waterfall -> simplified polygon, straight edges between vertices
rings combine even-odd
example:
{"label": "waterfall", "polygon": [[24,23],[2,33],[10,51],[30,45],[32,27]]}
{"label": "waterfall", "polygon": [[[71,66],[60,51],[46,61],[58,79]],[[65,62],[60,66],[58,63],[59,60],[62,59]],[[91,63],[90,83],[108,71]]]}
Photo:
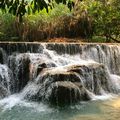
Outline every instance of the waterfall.
{"label": "waterfall", "polygon": [[11,94],[10,88],[12,83],[11,84],[12,77],[12,73],[9,68],[5,65],[0,64],[0,98],[3,98]]}
{"label": "waterfall", "polygon": [[87,101],[93,99],[94,96],[101,96],[105,94],[119,94],[120,90],[120,44],[107,44],[109,45],[101,44],[79,44],[73,43],[69,44],[57,43],[0,43],[0,90],[1,94],[0,95],[0,100],[11,95],[19,94],[20,98],[38,102],[41,101],[45,102],[59,105],[76,103],[80,101]]}

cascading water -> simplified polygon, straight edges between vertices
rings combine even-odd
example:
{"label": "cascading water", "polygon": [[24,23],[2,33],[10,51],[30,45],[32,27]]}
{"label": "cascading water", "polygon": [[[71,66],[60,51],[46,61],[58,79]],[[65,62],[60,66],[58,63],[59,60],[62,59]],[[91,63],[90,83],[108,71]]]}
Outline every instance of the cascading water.
{"label": "cascading water", "polygon": [[0,105],[6,108],[12,108],[18,104],[26,104],[29,106],[31,106],[29,102],[33,101],[35,106],[39,102],[46,104],[61,106],[69,104],[70,105],[76,104],[81,101],[85,101],[97,99],[106,98],[113,95],[118,95],[120,91],[120,45],[108,45],[100,44],[102,45],[92,44],[68,44],[46,43],[32,43],[34,44],[28,43],[0,43],[0,100]]}

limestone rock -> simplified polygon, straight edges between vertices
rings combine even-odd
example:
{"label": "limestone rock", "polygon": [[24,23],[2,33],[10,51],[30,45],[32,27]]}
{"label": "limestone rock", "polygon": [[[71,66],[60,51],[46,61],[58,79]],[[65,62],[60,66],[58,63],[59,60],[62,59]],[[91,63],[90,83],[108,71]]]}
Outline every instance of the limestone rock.
{"label": "limestone rock", "polygon": [[52,103],[52,104],[61,105],[76,103],[79,101],[83,101],[90,100],[91,98],[89,93],[92,93],[98,95],[102,94],[103,91],[110,92],[114,92],[114,88],[112,88],[112,86],[110,76],[106,68],[103,64],[95,63],[88,63],[90,64],[86,64],[72,65],[66,66],[59,68],[56,67],[52,68],[44,68],[44,70],[38,74],[37,78],[35,79],[34,83],[36,87],[32,90],[31,88],[31,93],[35,93],[33,94],[28,94],[30,93],[29,90],[27,95],[29,99],[41,101],[39,100],[43,100]]}

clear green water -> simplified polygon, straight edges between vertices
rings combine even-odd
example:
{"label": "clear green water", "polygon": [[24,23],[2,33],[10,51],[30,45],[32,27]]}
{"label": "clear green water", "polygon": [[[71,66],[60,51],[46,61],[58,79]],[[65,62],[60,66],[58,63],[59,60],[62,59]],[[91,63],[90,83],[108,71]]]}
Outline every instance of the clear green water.
{"label": "clear green water", "polygon": [[[64,108],[56,108],[45,105],[41,103],[40,104],[36,103],[30,103],[24,102],[14,106],[10,107],[7,106],[7,104],[4,104],[4,106],[1,106],[0,113],[0,120],[120,120],[120,98],[115,98],[112,100],[97,101],[93,101],[82,103],[77,105]],[[6,105],[6,110],[5,108]]]}

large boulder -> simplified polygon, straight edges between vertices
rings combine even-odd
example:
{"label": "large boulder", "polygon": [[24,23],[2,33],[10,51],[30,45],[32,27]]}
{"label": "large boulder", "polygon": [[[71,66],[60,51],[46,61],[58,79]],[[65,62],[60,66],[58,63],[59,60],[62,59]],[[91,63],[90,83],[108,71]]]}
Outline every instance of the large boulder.
{"label": "large boulder", "polygon": [[107,92],[111,92],[115,93],[116,92],[115,88],[112,84],[112,81],[109,73],[107,69],[103,64],[95,63],[90,63],[92,64],[80,65],[74,65],[66,66],[60,69],[56,68],[45,69],[42,74],[38,75],[36,81],[39,85],[39,83],[44,83],[44,84],[47,88],[51,83],[59,81],[69,81],[75,83],[73,82],[78,82],[88,90],[93,93],[98,95],[102,94],[103,90]]}
{"label": "large boulder", "polygon": [[75,103],[79,101],[83,101],[90,100],[91,98],[90,94],[100,95],[104,92],[102,91],[109,92],[115,92],[115,87],[113,86],[111,78],[109,73],[107,69],[103,64],[95,63],[88,63],[90,64],[86,64],[72,65],[66,66],[59,68],[58,67],[46,68],[46,65],[43,69],[38,75],[35,80],[30,83],[29,88],[26,87],[26,89],[25,94],[26,92],[25,98],[26,98],[30,100],[40,101],[41,100],[49,102],[53,104],[60,105],[70,104]]}
{"label": "large boulder", "polygon": [[[74,65],[62,67],[61,69],[56,68],[58,67],[52,68],[46,68],[46,66],[45,66],[43,71],[38,74],[37,78],[32,82],[34,83],[36,87],[32,90],[34,91],[31,90],[31,94],[28,90],[28,93],[30,93],[26,96],[29,96],[29,99],[33,98],[36,100],[43,99],[55,103],[55,101],[57,101],[61,103],[70,103],[70,100],[74,102],[77,101],[90,99],[89,94],[88,96],[87,92],[88,91],[98,95],[98,94],[102,94],[102,90],[108,91],[108,93],[111,89],[110,78],[109,74],[104,66],[104,65],[96,63],[92,64],[82,65]],[[70,97],[70,93],[72,93],[71,98]],[[65,94],[65,98],[64,96],[61,96]],[[87,88],[87,91],[86,90]],[[73,92],[70,92],[71,91]]]}
{"label": "large boulder", "polygon": [[[74,103],[78,101],[83,100],[83,98],[85,98],[84,100],[88,100],[87,94],[86,96],[85,94],[85,90],[81,81],[80,80],[79,76],[74,72],[69,72],[60,70],[60,71],[55,68],[47,68],[43,70],[42,73],[39,74],[35,80],[36,81],[33,81],[27,86],[26,87],[24,91],[25,91],[26,95],[23,97],[25,98],[36,101],[43,100],[52,103],[54,103],[55,105],[57,97],[59,100],[58,101],[58,102],[63,103],[68,103],[66,104]],[[66,98],[60,99],[62,93],[65,94],[65,93],[69,95],[66,95]],[[59,92],[57,93],[54,92],[58,89]],[[72,93],[71,99],[70,97],[71,91]],[[58,85],[59,87],[55,86]],[[58,93],[58,97],[57,96]],[[32,89],[29,89],[30,88]]]}

